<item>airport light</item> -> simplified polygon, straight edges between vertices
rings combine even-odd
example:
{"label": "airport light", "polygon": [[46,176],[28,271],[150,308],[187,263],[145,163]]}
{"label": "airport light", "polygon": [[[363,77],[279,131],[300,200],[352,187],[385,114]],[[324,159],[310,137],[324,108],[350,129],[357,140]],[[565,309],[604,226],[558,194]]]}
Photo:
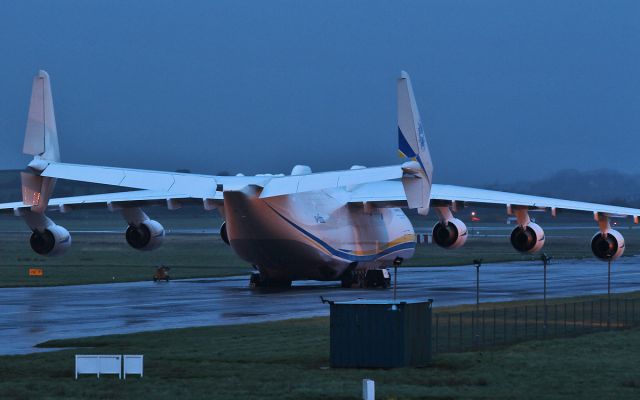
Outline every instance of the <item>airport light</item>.
{"label": "airport light", "polygon": [[397,296],[397,268],[401,265],[403,261],[403,257],[396,257],[393,262],[394,270],[394,274],[393,295],[393,301],[396,302]]}
{"label": "airport light", "polygon": [[547,255],[546,253],[541,254],[541,259],[543,262],[544,275],[544,279],[543,306],[544,317],[543,328],[543,336],[546,337],[547,331],[548,316],[547,297],[547,266],[552,257]]}
{"label": "airport light", "polygon": [[475,266],[476,270],[476,309],[479,313],[479,306],[480,302],[479,291],[480,287],[479,283],[480,275],[480,267],[482,263],[482,259],[474,259],[473,262]]}
{"label": "airport light", "polygon": [[607,327],[608,331],[610,329],[611,321],[611,266],[612,258],[610,254],[609,254],[607,258],[608,268],[608,293],[607,300],[608,298],[607,311]]}
{"label": "airport light", "polygon": [[[480,267],[482,263],[482,259],[474,259],[473,262],[475,266],[476,270],[476,318],[479,318],[480,314],[480,310],[479,306],[480,302],[480,298],[479,294],[480,292]],[[479,333],[479,324],[475,324],[478,330],[474,334],[474,340],[476,345],[478,345],[480,336]]]}

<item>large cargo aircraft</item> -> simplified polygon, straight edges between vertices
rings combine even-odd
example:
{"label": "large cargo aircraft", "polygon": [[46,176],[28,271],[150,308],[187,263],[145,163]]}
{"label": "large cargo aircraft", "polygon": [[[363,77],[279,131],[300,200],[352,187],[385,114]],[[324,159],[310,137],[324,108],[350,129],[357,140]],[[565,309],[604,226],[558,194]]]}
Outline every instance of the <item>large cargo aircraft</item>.
{"label": "large cargo aircraft", "polygon": [[[207,210],[218,210],[225,220],[220,229],[222,240],[256,269],[251,278],[252,286],[289,286],[293,280],[340,280],[345,287],[367,284],[385,286],[388,276],[385,267],[413,256],[416,242],[414,230],[402,208],[415,209],[424,216],[433,208],[439,220],[433,228],[433,241],[440,246],[451,249],[461,247],[467,239],[467,226],[453,215],[465,206],[501,206],[518,220],[510,239],[515,250],[525,253],[535,253],[543,247],[546,238],[543,229],[529,219],[529,210],[546,211],[555,216],[558,211],[569,210],[592,213],[599,228],[590,243],[595,256],[606,261],[622,256],[625,246],[624,237],[610,226],[610,218],[632,217],[637,224],[640,209],[636,209],[432,183],[433,165],[423,124],[417,108],[408,74],[403,71],[397,81],[398,151],[409,160],[399,165],[369,168],[355,165],[348,170],[314,173],[306,166],[295,166],[290,175],[216,176],[61,163],[49,76],[41,70],[34,78],[23,152],[34,157],[22,175],[22,202],[0,204],[0,212],[22,217],[32,231],[30,246],[40,255],[60,255],[72,245],[69,231],[48,218],[45,212],[57,210],[64,213],[79,209],[105,207],[114,212],[119,212],[128,224],[125,233],[126,243],[139,251],[153,250],[161,245],[165,232],[161,224],[147,216],[141,207],[162,205],[173,211],[185,205],[197,204]],[[57,178],[138,189],[116,193],[60,198],[50,198]]]}

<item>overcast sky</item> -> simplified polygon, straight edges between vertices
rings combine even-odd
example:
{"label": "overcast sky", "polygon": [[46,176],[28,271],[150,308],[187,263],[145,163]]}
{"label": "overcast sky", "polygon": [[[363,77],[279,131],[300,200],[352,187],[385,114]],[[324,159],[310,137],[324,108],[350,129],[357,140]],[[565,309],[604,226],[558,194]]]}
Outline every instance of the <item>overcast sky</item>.
{"label": "overcast sky", "polygon": [[96,1],[19,1],[0,1],[0,168],[21,168],[29,159],[21,153],[32,76],[41,68],[50,72],[63,161],[165,170],[187,168],[197,172],[289,173],[293,164],[309,164],[315,171],[348,168],[352,164],[374,166],[398,163],[394,82],[402,68],[410,72],[435,164],[435,181],[465,184],[531,179],[565,168],[590,169],[607,167],[640,174],[640,1],[475,1]]}

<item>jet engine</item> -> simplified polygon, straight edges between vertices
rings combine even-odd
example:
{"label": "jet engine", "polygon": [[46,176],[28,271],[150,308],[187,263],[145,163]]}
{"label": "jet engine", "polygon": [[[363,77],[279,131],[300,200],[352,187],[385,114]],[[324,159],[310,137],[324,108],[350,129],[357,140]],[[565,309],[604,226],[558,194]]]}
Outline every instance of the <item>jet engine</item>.
{"label": "jet engine", "polygon": [[467,226],[460,220],[456,218],[452,218],[445,221],[438,222],[434,227],[432,232],[433,242],[434,242],[441,247],[449,249],[453,249],[458,248],[464,245],[468,236]]}
{"label": "jet engine", "polygon": [[600,232],[596,233],[591,240],[591,248],[594,255],[598,258],[605,261],[617,259],[619,257],[624,253],[625,245],[624,237],[617,230],[609,229],[606,235]]}
{"label": "jet engine", "polygon": [[538,224],[530,222],[525,227],[521,226],[517,226],[511,233],[510,240],[513,247],[518,251],[524,253],[534,253],[540,250],[544,246],[545,240],[545,235],[543,229]]}
{"label": "jet engine", "polygon": [[126,231],[126,240],[129,245],[135,249],[145,251],[153,250],[161,246],[163,242],[165,231],[162,225],[157,221],[148,219],[137,225],[130,224]]}
{"label": "jet engine", "polygon": [[226,226],[226,221],[224,221],[221,226],[220,229],[220,236],[223,241],[225,244],[230,245],[230,240],[229,242]]}
{"label": "jet engine", "polygon": [[38,230],[34,230],[30,238],[30,246],[35,252],[41,255],[49,256],[62,255],[71,245],[71,236],[67,229],[58,225],[51,225],[41,232]]}

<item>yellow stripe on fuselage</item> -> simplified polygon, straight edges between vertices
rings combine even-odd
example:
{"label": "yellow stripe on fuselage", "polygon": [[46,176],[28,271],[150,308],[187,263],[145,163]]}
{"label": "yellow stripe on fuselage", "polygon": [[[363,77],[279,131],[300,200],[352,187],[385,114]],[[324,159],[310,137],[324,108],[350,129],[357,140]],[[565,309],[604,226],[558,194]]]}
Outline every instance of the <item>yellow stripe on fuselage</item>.
{"label": "yellow stripe on fuselage", "polygon": [[355,250],[351,252],[354,255],[361,256],[374,255],[383,252],[389,248],[403,243],[410,243],[416,241],[415,234],[406,234],[392,241],[380,245],[383,247],[379,247],[373,250]]}

